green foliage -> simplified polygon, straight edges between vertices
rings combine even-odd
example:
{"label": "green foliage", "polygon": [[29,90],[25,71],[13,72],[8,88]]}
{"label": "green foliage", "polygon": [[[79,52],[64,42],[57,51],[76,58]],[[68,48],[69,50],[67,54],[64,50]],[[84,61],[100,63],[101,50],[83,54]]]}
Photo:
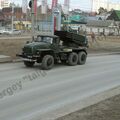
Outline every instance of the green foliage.
{"label": "green foliage", "polygon": [[106,13],[107,11],[108,10],[102,7],[101,6],[98,10],[99,13],[98,14]]}

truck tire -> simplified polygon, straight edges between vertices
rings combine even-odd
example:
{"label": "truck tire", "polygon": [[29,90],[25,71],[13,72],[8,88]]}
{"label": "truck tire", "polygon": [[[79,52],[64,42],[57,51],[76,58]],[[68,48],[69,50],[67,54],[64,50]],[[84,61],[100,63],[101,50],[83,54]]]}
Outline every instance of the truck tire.
{"label": "truck tire", "polygon": [[53,56],[49,55],[47,55],[43,57],[41,67],[43,68],[41,69],[47,70],[51,69],[54,65],[54,60]]}
{"label": "truck tire", "polygon": [[81,65],[85,64],[86,62],[87,54],[83,51],[81,52],[79,52],[78,55],[78,64]]}
{"label": "truck tire", "polygon": [[33,67],[33,66],[35,63],[36,62],[24,61],[24,65],[27,67]]}
{"label": "truck tire", "polygon": [[71,53],[70,54],[68,58],[68,64],[72,66],[73,66],[77,65],[78,61],[78,57],[77,53],[73,53],[75,52]]}

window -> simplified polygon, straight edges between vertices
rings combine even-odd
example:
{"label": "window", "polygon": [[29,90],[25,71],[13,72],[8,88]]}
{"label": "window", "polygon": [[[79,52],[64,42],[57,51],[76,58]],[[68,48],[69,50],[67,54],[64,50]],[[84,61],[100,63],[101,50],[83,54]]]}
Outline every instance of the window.
{"label": "window", "polygon": [[38,42],[42,42],[51,43],[52,45],[53,41],[53,38],[44,36],[38,36],[36,41]]}
{"label": "window", "polygon": [[42,42],[52,43],[51,44],[53,43],[53,38],[49,37],[43,37]]}

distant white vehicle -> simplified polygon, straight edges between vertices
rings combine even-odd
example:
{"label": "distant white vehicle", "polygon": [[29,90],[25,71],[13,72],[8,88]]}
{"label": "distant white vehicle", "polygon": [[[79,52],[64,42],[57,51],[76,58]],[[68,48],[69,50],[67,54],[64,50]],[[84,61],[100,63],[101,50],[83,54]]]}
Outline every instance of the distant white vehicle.
{"label": "distant white vehicle", "polygon": [[10,30],[12,29],[0,29],[0,34],[9,35],[19,35],[23,32],[21,31],[16,29]]}
{"label": "distant white vehicle", "polygon": [[7,31],[5,29],[0,29],[0,34],[3,34]]}
{"label": "distant white vehicle", "polygon": [[12,35],[17,35],[21,34],[21,31],[16,29],[10,30],[12,29],[9,30],[8,28],[7,30],[4,30],[0,33],[2,34],[6,34],[11,35],[14,34]]}

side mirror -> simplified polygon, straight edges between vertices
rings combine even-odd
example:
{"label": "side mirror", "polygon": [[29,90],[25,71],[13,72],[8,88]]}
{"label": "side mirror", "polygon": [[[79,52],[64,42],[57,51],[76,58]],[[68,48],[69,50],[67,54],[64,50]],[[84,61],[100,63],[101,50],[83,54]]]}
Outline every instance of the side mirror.
{"label": "side mirror", "polygon": [[31,42],[27,41],[26,44],[29,44]]}

